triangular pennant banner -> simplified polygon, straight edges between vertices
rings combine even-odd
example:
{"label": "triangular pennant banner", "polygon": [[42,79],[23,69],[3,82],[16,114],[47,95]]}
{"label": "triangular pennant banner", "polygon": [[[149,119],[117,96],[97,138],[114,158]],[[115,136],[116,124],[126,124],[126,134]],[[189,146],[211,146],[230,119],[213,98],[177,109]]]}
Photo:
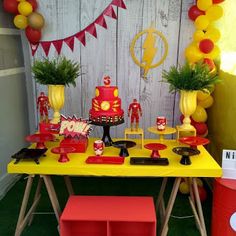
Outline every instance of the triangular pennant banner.
{"label": "triangular pennant banner", "polygon": [[85,35],[85,31],[84,30],[80,32],[79,31],[76,35],[75,33],[75,36],[84,46],[86,46],[86,40]]}
{"label": "triangular pennant banner", "polygon": [[70,37],[64,39],[64,41],[69,47],[73,52],[74,48],[74,36],[70,36]]}
{"label": "triangular pennant banner", "polygon": [[110,17],[114,19],[118,19],[117,18],[116,14],[111,4],[104,10],[103,14]]}
{"label": "triangular pennant banner", "polygon": [[53,44],[58,54],[58,56],[61,52],[63,41],[64,40],[55,40],[57,41],[52,41]]}
{"label": "triangular pennant banner", "polygon": [[124,9],[127,9],[125,4],[123,0],[113,0],[111,4]]}
{"label": "triangular pennant banner", "polygon": [[86,27],[85,31],[89,33],[95,37],[96,39],[97,37],[96,27],[94,23],[91,24],[87,27]]}
{"label": "triangular pennant banner", "polygon": [[107,29],[107,25],[104,15],[103,14],[99,16],[95,21],[95,23],[101,26],[106,29]]}
{"label": "triangular pennant banner", "polygon": [[99,17],[92,23],[84,29],[81,31],[77,33],[72,36],[67,37],[67,38],[50,41],[43,41],[36,44],[34,44],[30,43],[31,50],[32,52],[32,56],[34,56],[36,51],[37,51],[39,44],[40,43],[47,57],[50,50],[51,43],[52,44],[53,44],[58,54],[60,54],[62,49],[63,41],[67,44],[72,51],[74,50],[74,37],[76,37],[85,47],[86,43],[86,39],[85,32],[87,32],[94,36],[97,39],[97,35],[96,24],[101,26],[106,29],[107,29],[107,25],[106,21],[105,16],[108,16],[114,19],[117,19],[117,16],[112,6],[116,6],[121,8],[126,9],[126,4],[125,6],[124,0],[112,0],[112,2],[105,9]]}
{"label": "triangular pennant banner", "polygon": [[50,50],[51,42],[52,41],[43,41],[45,42],[41,42],[41,45],[44,51],[46,56],[48,56],[49,50]]}
{"label": "triangular pennant banner", "polygon": [[36,51],[37,51],[39,44],[40,43],[34,44],[30,43],[31,53],[32,51],[32,56],[34,56]]}

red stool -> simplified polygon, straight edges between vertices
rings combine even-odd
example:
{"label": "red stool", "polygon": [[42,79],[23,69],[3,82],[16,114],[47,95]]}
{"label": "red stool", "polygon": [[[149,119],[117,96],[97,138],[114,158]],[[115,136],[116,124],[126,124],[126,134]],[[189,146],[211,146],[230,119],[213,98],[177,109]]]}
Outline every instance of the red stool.
{"label": "red stool", "polygon": [[212,216],[211,235],[214,236],[235,236],[236,234],[236,180],[230,179],[225,179],[217,178],[214,183],[213,196]]}

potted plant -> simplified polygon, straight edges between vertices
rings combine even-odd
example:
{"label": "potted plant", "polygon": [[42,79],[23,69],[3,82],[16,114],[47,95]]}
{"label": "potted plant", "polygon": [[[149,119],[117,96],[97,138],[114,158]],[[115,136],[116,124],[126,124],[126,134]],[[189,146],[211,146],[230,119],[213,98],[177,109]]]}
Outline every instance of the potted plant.
{"label": "potted plant", "polygon": [[45,58],[42,60],[36,60],[33,65],[32,68],[36,82],[44,85],[48,85],[48,93],[49,101],[50,105],[54,111],[53,118],[50,122],[55,124],[60,122],[60,110],[64,105],[64,96],[65,98],[64,92],[65,86],[69,86],[71,83],[75,88],[76,84],[76,78],[81,75],[80,71],[80,63],[70,60],[65,57],[59,57],[52,60]]}
{"label": "potted plant", "polygon": [[214,74],[210,73],[209,69],[207,65],[200,62],[192,65],[186,62],[183,66],[175,67],[177,66],[172,66],[169,71],[164,70],[162,74],[164,81],[170,83],[170,92],[176,91],[180,93],[180,102],[179,104],[181,113],[184,115],[183,125],[180,127],[186,130],[192,129],[191,123],[190,116],[195,112],[197,104],[197,92],[200,91],[207,92],[211,88],[213,84],[217,83],[220,79]]}

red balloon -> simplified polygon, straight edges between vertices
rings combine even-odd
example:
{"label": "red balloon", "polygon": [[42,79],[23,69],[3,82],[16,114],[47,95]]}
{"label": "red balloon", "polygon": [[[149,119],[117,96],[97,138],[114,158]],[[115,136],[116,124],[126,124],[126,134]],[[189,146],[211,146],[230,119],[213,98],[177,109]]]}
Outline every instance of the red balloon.
{"label": "red balloon", "polygon": [[196,122],[192,125],[195,127],[197,134],[198,135],[203,135],[207,132],[208,128],[206,124],[207,123],[201,122]]}
{"label": "red balloon", "polygon": [[215,68],[215,64],[213,60],[209,58],[204,58],[203,63],[207,65],[208,65],[209,69],[209,71],[211,71]]}
{"label": "red balloon", "polygon": [[27,0],[32,6],[34,12],[37,8],[38,6],[38,5],[36,0]]}
{"label": "red balloon", "polygon": [[214,48],[214,44],[212,40],[208,39],[204,39],[200,41],[199,45],[199,49],[204,53],[206,53],[206,54],[211,52]]}
{"label": "red balloon", "polygon": [[216,4],[224,2],[224,0],[213,0],[212,2],[214,3],[212,4]]}
{"label": "red balloon", "polygon": [[35,44],[39,42],[41,38],[41,30],[37,30],[32,28],[28,26],[25,31],[26,36],[29,42]]}
{"label": "red balloon", "polygon": [[18,4],[17,0],[4,0],[3,3],[3,8],[6,12],[14,14],[18,14]]}
{"label": "red balloon", "polygon": [[189,9],[188,14],[189,18],[193,21],[195,21],[195,20],[198,16],[206,14],[205,13],[205,12],[201,10],[196,6],[198,5],[194,5]]}
{"label": "red balloon", "polygon": [[207,198],[207,193],[204,187],[198,186],[198,190],[200,199],[201,202],[205,201]]}

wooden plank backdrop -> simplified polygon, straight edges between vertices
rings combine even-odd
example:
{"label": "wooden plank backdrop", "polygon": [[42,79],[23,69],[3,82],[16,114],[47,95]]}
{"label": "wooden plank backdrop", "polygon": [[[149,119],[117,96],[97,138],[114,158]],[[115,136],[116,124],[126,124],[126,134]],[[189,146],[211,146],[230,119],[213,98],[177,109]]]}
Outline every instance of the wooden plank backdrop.
{"label": "wooden plank backdrop", "polygon": [[[108,29],[97,26],[97,39],[86,33],[86,45],[85,47],[76,39],[73,53],[64,43],[61,54],[80,63],[82,68],[83,75],[77,78],[77,85],[75,88],[71,87],[66,88],[66,92],[65,105],[61,112],[66,115],[74,115],[85,118],[88,117],[89,111],[91,107],[91,100],[95,95],[95,86],[103,85],[103,75],[109,75],[112,79],[112,85],[117,85],[119,89],[119,96],[122,100],[122,107],[125,112],[125,123],[116,127],[111,127],[111,133],[112,137],[124,137],[124,128],[130,126],[130,121],[127,116],[128,110],[128,106],[132,101],[136,97],[141,104],[143,111],[143,116],[140,121],[140,125],[145,131],[145,138],[154,138],[155,136],[147,131],[148,127],[155,125],[155,120],[158,115],[166,116],[169,125],[174,126],[179,123],[179,119],[178,94],[170,94],[168,84],[162,82],[162,73],[163,69],[167,70],[172,65],[182,64],[184,61],[184,50],[191,40],[193,31],[193,23],[188,19],[187,12],[190,6],[194,4],[194,0],[125,0],[127,10],[119,8],[114,8],[118,16],[117,20],[107,17],[106,18]],[[111,2],[111,0],[49,0],[45,1],[39,0],[39,11],[44,15],[46,23],[43,29],[43,41],[65,38],[78,32],[94,21]],[[169,46],[168,54],[163,64],[156,68],[150,70],[146,80],[142,78],[143,71],[133,61],[129,53],[130,44],[135,35],[150,26],[153,21],[156,29],[161,32],[167,39]],[[142,60],[142,47],[145,37],[142,37],[135,46],[136,56]],[[46,87],[35,83],[35,100],[41,91],[48,92]],[[46,57],[40,47],[33,58],[32,56],[32,61]],[[157,43],[158,54],[154,60],[158,60],[158,56],[162,55],[164,49],[160,39]],[[101,137],[102,132],[102,127],[94,127],[93,136]],[[56,51],[52,45],[49,54],[49,58],[53,58],[57,56]]]}

